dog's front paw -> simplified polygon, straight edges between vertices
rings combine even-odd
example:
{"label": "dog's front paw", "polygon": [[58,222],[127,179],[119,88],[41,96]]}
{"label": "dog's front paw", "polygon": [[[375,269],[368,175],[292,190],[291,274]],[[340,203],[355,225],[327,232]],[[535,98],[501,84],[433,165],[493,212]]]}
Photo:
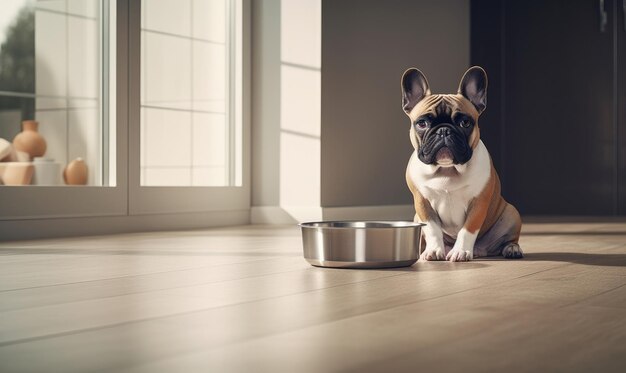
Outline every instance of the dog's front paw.
{"label": "dog's front paw", "polygon": [[420,255],[420,259],[428,261],[443,260],[445,259],[445,249],[443,248],[438,248],[432,249],[426,248],[424,252]]}
{"label": "dog's front paw", "polygon": [[503,248],[502,255],[503,257],[509,259],[518,259],[523,258],[523,252],[518,243],[510,243]]}
{"label": "dog's front paw", "polygon": [[461,261],[469,261],[473,259],[473,252],[461,249],[458,249],[454,248],[447,254],[446,259],[447,260],[454,262]]}

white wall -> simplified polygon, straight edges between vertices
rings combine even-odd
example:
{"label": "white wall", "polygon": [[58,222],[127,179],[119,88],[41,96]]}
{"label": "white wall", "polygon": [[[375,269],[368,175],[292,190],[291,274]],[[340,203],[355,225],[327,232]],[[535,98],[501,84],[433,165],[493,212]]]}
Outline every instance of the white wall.
{"label": "white wall", "polygon": [[321,0],[271,0],[253,2],[253,109],[252,129],[253,133],[253,205],[257,206],[252,213],[254,222],[258,214],[273,214],[281,222],[287,222],[321,218],[320,142],[321,62]]}
{"label": "white wall", "polygon": [[280,205],[287,209],[304,207],[317,209],[320,205],[320,152],[321,76],[321,0],[283,0],[281,4],[281,31],[280,142]]}
{"label": "white wall", "polygon": [[251,47],[252,61],[251,65],[252,71],[252,104],[251,111],[252,137],[251,141],[252,151],[251,163],[252,177],[252,206],[278,206],[280,198],[279,193],[280,133],[280,78],[281,68],[280,35],[281,25],[280,20],[281,0],[251,1],[252,40]]}

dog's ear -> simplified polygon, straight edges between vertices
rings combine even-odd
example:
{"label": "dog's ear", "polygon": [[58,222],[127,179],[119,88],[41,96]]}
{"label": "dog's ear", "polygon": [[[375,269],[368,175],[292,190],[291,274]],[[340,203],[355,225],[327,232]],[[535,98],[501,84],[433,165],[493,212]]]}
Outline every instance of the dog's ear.
{"label": "dog's ear", "polygon": [[401,82],[402,94],[402,108],[408,115],[418,102],[431,93],[429,87],[427,80],[423,73],[419,70],[415,68],[410,68],[404,72]]}
{"label": "dog's ear", "polygon": [[459,86],[458,93],[462,95],[470,101],[476,108],[480,115],[486,107],[487,101],[487,88],[488,82],[486,73],[480,66],[473,66],[467,70],[462,78]]}

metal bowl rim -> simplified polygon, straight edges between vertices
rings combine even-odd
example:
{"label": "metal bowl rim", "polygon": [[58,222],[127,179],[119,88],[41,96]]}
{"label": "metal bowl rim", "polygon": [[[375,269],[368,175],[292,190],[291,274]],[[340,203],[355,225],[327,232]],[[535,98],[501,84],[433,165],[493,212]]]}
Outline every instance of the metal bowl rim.
{"label": "metal bowl rim", "polygon": [[[323,221],[305,222],[298,224],[301,228],[328,229],[350,230],[359,229],[392,229],[413,228],[422,227],[426,225],[425,223],[420,223],[409,221],[405,221],[401,220],[397,221],[385,220],[339,220],[335,221],[329,220],[331,221]],[[327,224],[334,224],[337,223],[342,223],[346,224],[363,223],[366,225],[370,223],[378,224],[387,226],[330,226]]]}

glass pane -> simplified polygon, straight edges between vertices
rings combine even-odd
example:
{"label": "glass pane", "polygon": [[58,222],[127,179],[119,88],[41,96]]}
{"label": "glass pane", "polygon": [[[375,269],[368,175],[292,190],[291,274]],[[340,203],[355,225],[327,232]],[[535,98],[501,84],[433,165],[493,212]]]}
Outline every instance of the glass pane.
{"label": "glass pane", "polygon": [[240,103],[241,85],[241,2],[234,0],[142,0],[141,54],[141,186],[222,186],[241,185],[240,175],[241,161],[241,107]]}
{"label": "glass pane", "polygon": [[108,68],[113,54],[107,52],[116,49],[108,42],[115,40],[108,33],[111,11],[108,0],[3,0],[0,15],[0,180],[6,185],[115,185],[114,172],[108,165],[114,165],[114,144],[108,130],[108,119],[111,115],[108,92],[114,92],[108,84],[114,79]]}

